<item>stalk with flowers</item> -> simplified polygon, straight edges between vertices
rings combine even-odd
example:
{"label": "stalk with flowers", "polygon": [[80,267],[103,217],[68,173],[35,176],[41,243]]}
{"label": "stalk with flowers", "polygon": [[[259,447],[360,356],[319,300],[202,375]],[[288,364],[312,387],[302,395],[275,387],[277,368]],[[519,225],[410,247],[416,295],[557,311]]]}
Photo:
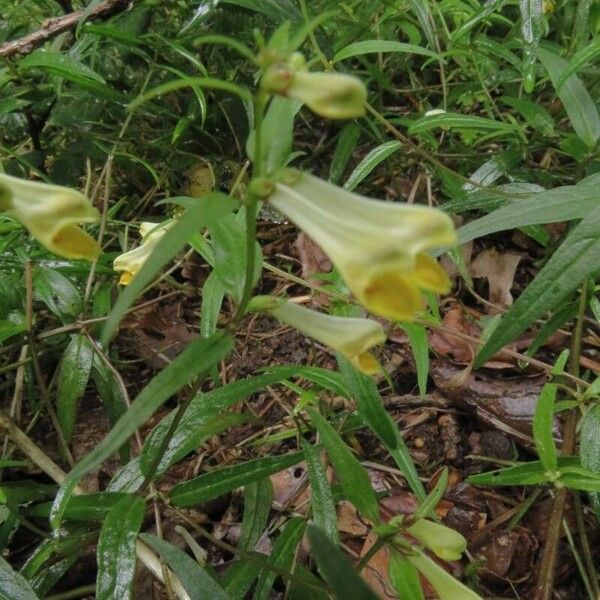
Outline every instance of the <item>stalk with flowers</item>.
{"label": "stalk with flowers", "polygon": [[[443,293],[450,289],[448,276],[428,251],[452,246],[457,242],[452,222],[446,214],[432,208],[380,201],[361,196],[285,165],[286,156],[271,161],[273,144],[265,125],[278,98],[297,101],[325,119],[354,119],[364,114],[368,92],[362,82],[351,75],[332,72],[310,72],[303,56],[296,49],[301,40],[290,40],[285,25],[260,47],[253,60],[258,70],[258,86],[253,98],[254,128],[248,149],[253,161],[252,179],[238,209],[205,217],[212,244],[215,283],[235,302],[235,310],[227,323],[191,345],[142,391],[125,415],[114,426],[108,437],[72,470],[54,504],[50,519],[57,529],[63,520],[70,495],[80,477],[120,447],[137,427],[175,391],[189,381],[192,385],[186,398],[156,435],[152,447],[144,448],[136,466],[139,482],[126,490],[133,495],[145,493],[156,478],[181,455],[174,440],[185,423],[211,368],[231,352],[231,336],[249,314],[260,312],[294,328],[339,353],[348,379],[376,392],[362,407],[365,423],[374,430],[403,469],[422,505],[414,516],[383,521],[365,471],[335,430],[313,406],[306,410],[319,439],[306,454],[322,462],[324,449],[334,467],[344,496],[352,501],[378,537],[375,548],[386,547],[390,553],[390,580],[401,598],[423,598],[419,573],[427,580],[442,600],[476,599],[477,594],[454,578],[438,561],[460,561],[467,545],[463,536],[438,522],[433,510],[444,480],[427,497],[417,477],[397,427],[384,410],[371,377],[384,374],[377,358],[377,347],[386,341],[385,327],[376,317],[392,322],[414,320],[425,308],[422,292]],[[302,307],[291,298],[255,294],[260,252],[256,242],[256,222],[261,204],[268,203],[318,243],[331,260],[361,308],[357,316],[336,316]],[[96,220],[99,215],[81,194],[69,189],[0,175],[0,210],[20,221],[44,247],[64,258],[96,260],[100,251],[97,242],[78,225]],[[144,271],[151,272],[153,262],[179,234],[181,224],[193,228],[188,211],[161,224],[143,222],[140,227],[141,244],[114,259],[114,270],[120,274],[119,284],[135,289]],[[334,534],[323,533],[322,520],[315,517],[308,533],[321,574],[334,593],[338,593],[338,577],[328,569],[327,554],[342,556]],[[239,228],[243,236],[244,269],[233,274],[218,261],[219,229],[225,223]],[[190,506],[206,497],[203,476],[174,487],[170,501],[176,506]],[[198,202],[217,204],[225,199],[215,194]],[[355,573],[345,575],[364,587]]]}

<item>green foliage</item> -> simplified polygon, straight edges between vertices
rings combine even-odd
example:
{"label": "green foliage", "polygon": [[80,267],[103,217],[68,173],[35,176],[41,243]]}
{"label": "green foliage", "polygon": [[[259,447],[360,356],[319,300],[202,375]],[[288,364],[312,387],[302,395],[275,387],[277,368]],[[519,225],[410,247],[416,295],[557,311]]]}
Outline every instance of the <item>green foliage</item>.
{"label": "green foliage", "polygon": [[[504,246],[515,227],[530,238],[529,275],[513,305],[487,329],[472,368],[478,368],[532,327],[532,341],[521,357],[558,365],[541,391],[532,424],[537,459],[474,475],[469,483],[484,486],[544,486],[586,491],[600,515],[600,419],[597,388],[586,371],[563,374],[565,356],[550,358],[544,344],[555,332],[590,313],[597,322],[600,306],[593,292],[600,266],[600,211],[598,204],[600,119],[597,68],[600,10],[595,2],[384,0],[340,4],[331,0],[238,0],[123,3],[99,20],[92,13],[97,1],[0,0],[0,46],[37,31],[46,20],[82,8],[85,16],[70,30],[8,56],[0,66],[0,171],[84,190],[103,218],[87,228],[105,251],[93,265],[57,258],[28,236],[16,221],[0,213],[0,387],[23,428],[36,440],[57,437],[73,449],[91,400],[109,421],[111,430],[74,461],[65,447],[56,458],[67,479],[49,469],[56,485],[30,480],[20,453],[7,443],[0,461],[0,548],[11,564],[0,558],[0,598],[27,599],[51,595],[88,546],[97,542],[96,596],[103,599],[129,597],[141,540],[162,559],[191,598],[269,598],[274,588],[293,597],[375,598],[339,546],[337,503],[346,498],[365,518],[369,529],[390,552],[389,581],[401,597],[423,598],[419,572],[446,598],[478,597],[403,536],[407,521],[380,522],[379,500],[357,452],[354,435],[370,435],[402,475],[420,504],[413,518],[434,518],[449,477],[446,469],[427,495],[423,482],[434,465],[415,465],[401,432],[382,401],[385,382],[363,375],[341,356],[336,370],[302,365],[268,366],[263,372],[229,376],[230,363],[254,343],[245,310],[254,291],[302,296],[309,289],[279,247],[284,285],[273,285],[263,271],[263,229],[278,226],[266,200],[287,166],[310,172],[344,189],[379,198],[434,205],[467,221],[458,230],[458,242]],[[236,501],[243,487],[241,533],[230,565],[218,575],[174,545],[151,534],[144,515],[149,492],[158,507],[177,511],[231,497]],[[126,342],[127,331],[146,336],[152,308],[178,296],[197,336],[170,354],[170,340],[152,354],[167,366],[141,368]],[[324,90],[294,91],[295,78],[320,70],[355,76],[369,103],[350,107],[358,117],[341,123],[322,118],[322,107],[340,106],[335,80]],[[174,219],[126,287],[119,289],[111,261],[137,244],[132,235],[143,221],[157,223]],[[304,462],[311,488],[307,513],[274,512],[271,476]],[[415,323],[401,322],[413,353],[419,395],[427,394],[430,373],[428,330],[441,322],[434,300]],[[573,407],[582,416],[579,456],[563,456],[555,442],[555,414]],[[268,415],[249,409],[248,399],[264,392],[276,398],[285,391],[287,423],[246,438],[246,429],[270,424]],[[198,462],[194,475],[176,480],[166,499],[159,483],[190,456],[196,459],[214,436],[228,444],[216,462]],[[75,487],[118,455],[121,465],[106,489],[88,494]],[[334,313],[347,311],[347,287],[335,269],[322,288]],[[264,75],[273,67],[284,71],[280,90],[266,85]],[[35,541],[19,574],[24,530]],[[298,551],[306,531],[316,568]],[[266,535],[274,540],[267,559],[254,550]],[[331,410],[330,396],[344,398],[344,409]],[[544,225],[565,222],[567,231],[546,229]],[[463,264],[459,270],[470,290],[473,285]],[[577,298],[582,285],[589,297]]]}

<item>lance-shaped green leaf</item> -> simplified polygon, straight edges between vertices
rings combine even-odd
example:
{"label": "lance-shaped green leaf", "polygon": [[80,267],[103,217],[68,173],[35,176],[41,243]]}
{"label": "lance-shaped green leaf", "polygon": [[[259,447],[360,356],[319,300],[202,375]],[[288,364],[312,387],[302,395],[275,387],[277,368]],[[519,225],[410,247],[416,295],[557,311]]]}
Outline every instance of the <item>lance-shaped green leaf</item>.
{"label": "lance-shaped green leaf", "polygon": [[230,597],[208,572],[183,551],[169,543],[153,535],[145,534],[140,534],[141,539],[159,554],[173,571],[192,600],[231,600]]}
{"label": "lance-shaped green leaf", "polygon": [[122,498],[111,510],[107,515],[101,530],[97,548],[97,556],[98,572],[96,580],[96,600],[128,600],[131,596],[131,589],[135,572],[136,562],[136,540],[144,517],[145,505],[142,497],[129,495]]}
{"label": "lance-shaped green leaf", "polygon": [[542,0],[520,0],[519,4],[521,15],[521,28],[524,45],[523,72],[524,76],[524,88],[527,93],[531,93],[535,86],[535,73],[536,53],[539,43],[542,31],[543,4]]}
{"label": "lance-shaped green leaf", "polygon": [[412,490],[420,501],[424,500],[426,494],[413,461],[405,444],[397,425],[385,410],[381,396],[373,379],[362,374],[339,354],[337,358],[341,372],[344,376],[351,394],[356,400],[359,414],[363,422],[379,437],[398,465]]}
{"label": "lance-shaped green leaf", "polygon": [[67,443],[71,440],[76,418],[77,404],[84,392],[88,382],[94,357],[94,350],[87,337],[81,334],[72,337],[70,342],[63,354],[59,369],[57,395],[57,414],[63,435]]}
{"label": "lance-shaped green leaf", "polygon": [[170,496],[172,503],[178,506],[192,506],[213,499],[249,483],[256,481],[294,465],[303,460],[303,452],[296,452],[291,454],[279,456],[267,456],[210,472],[175,486],[172,490]]}
{"label": "lance-shaped green leaf", "polygon": [[362,466],[332,426],[313,408],[306,408],[311,420],[320,435],[345,495],[356,508],[373,521],[377,521],[379,514],[378,504],[366,469]]}
{"label": "lance-shaped green leaf", "polygon": [[9,564],[0,556],[0,600],[39,600],[37,596],[23,576],[13,570]]}
{"label": "lance-shaped green leaf", "polygon": [[136,398],[127,412],[118,421],[107,436],[80,462],[72,469],[56,497],[51,519],[54,526],[58,526],[67,502],[78,480],[119,449],[129,438],[163,403],[188,382],[203,372],[207,372],[225,356],[229,353],[233,345],[233,341],[230,335],[218,332],[209,339],[198,339],[189,344],[182,353],[149,382]]}
{"label": "lance-shaped green leaf", "polygon": [[[268,564],[285,572],[291,572],[297,547],[301,540],[305,530],[306,523],[304,519],[296,517],[289,520],[275,542],[268,560]],[[260,574],[252,600],[268,600],[270,592],[277,575],[272,569],[264,568]]]}
{"label": "lance-shaped green leaf", "polygon": [[307,531],[309,542],[320,572],[324,579],[330,586],[337,600],[377,600],[378,596],[373,592],[356,571],[352,564],[339,547],[335,544],[317,527],[309,525]]}
{"label": "lance-shaped green leaf", "polygon": [[315,523],[328,537],[334,543],[339,544],[336,509],[330,484],[327,478],[325,467],[322,461],[319,450],[304,440],[302,440],[302,446],[308,467],[311,490],[311,507],[312,517]]}
{"label": "lance-shaped green leaf", "polygon": [[581,80],[575,75],[569,76],[563,83],[561,79],[563,74],[568,68],[566,61],[544,48],[540,48],[537,55],[547,71],[562,102],[575,132],[578,136],[588,147],[593,148],[600,137],[600,116],[595,103]]}
{"label": "lance-shaped green leaf", "polygon": [[[600,474],[600,404],[596,404],[587,412],[583,420],[580,438],[580,455],[582,465],[591,471]],[[597,515],[600,516],[600,493],[590,493],[592,503]]]}
{"label": "lance-shaped green leaf", "polygon": [[490,337],[478,353],[476,360],[476,366],[482,365],[496,352],[513,340],[532,323],[554,307],[558,305],[586,279],[600,270],[600,205],[569,233],[558,249],[532,282],[503,317],[499,326],[495,328]]}
{"label": "lance-shaped green leaf", "polygon": [[521,195],[507,198],[511,203],[495,210],[487,215],[466,224],[457,231],[458,244],[463,244],[469,241],[500,231],[531,225],[582,219],[598,206],[598,184],[583,182],[572,186],[564,186],[526,196]]}

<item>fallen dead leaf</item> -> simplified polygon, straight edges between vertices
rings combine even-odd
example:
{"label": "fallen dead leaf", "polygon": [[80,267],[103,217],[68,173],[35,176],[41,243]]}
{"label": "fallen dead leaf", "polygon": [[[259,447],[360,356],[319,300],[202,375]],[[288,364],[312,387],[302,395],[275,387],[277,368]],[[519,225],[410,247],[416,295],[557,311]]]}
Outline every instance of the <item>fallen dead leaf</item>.
{"label": "fallen dead leaf", "polygon": [[315,273],[325,273],[330,271],[333,265],[331,261],[318,244],[317,244],[309,237],[305,233],[301,232],[294,243],[294,247],[298,254],[302,268],[302,278],[310,280]]}
{"label": "fallen dead leaf", "polygon": [[[513,299],[511,292],[517,267],[522,257],[521,255],[512,253],[500,253],[493,249],[489,249],[481,252],[469,267],[469,272],[472,277],[477,278],[483,278],[487,279],[489,287],[489,295],[488,299],[491,304],[505,308],[513,304]],[[498,311],[492,307],[488,307],[490,312],[494,313]]]}

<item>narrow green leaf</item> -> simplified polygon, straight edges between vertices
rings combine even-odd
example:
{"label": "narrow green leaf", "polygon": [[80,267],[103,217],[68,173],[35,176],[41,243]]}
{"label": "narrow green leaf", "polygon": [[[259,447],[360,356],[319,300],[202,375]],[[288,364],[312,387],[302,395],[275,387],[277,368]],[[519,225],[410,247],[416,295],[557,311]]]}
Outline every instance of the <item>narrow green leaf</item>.
{"label": "narrow green leaf", "polygon": [[420,395],[424,396],[427,391],[427,384],[429,372],[429,346],[427,336],[427,332],[424,326],[412,323],[402,323],[401,326],[407,334],[417,369],[417,381]]}
{"label": "narrow green leaf", "polygon": [[[124,494],[105,491],[73,496],[70,497],[63,514],[64,518],[75,521],[94,521],[103,520],[111,509],[123,498]],[[28,509],[28,514],[31,516],[44,517],[48,516],[52,507],[52,502],[49,502],[35,505]]]}
{"label": "narrow green leaf", "polygon": [[[269,175],[287,164],[292,149],[294,120],[302,105],[300,101],[277,96],[272,99],[263,121],[262,136],[263,134],[262,158],[265,175]],[[248,137],[246,144],[247,154],[254,163],[255,134],[254,129]]]}
{"label": "narrow green leaf", "polygon": [[365,40],[347,45],[335,55],[333,59],[333,63],[353,57],[373,53],[396,53],[415,54],[425,56],[432,58],[441,59],[440,55],[426,48],[412,44],[388,40]]}
{"label": "narrow green leaf", "polygon": [[414,565],[398,552],[391,550],[388,572],[390,581],[400,598],[414,600],[424,600],[424,595],[420,580],[418,571]]}
{"label": "narrow green leaf", "polygon": [[231,600],[229,596],[217,582],[193,559],[180,549],[165,541],[151,534],[143,533],[139,536],[145,543],[156,551],[173,571],[186,591],[193,600]]}
{"label": "narrow green leaf", "polygon": [[493,486],[526,485],[533,485],[545,482],[547,481],[546,470],[540,460],[527,463],[471,476],[467,480],[471,485]]}
{"label": "narrow green leaf", "polygon": [[600,270],[600,205],[570,232],[551,258],[502,319],[500,326],[496,327],[476,357],[476,365],[481,365],[500,349],[515,338],[537,319],[556,306],[580,285],[580,283]]}
{"label": "narrow green leaf", "polygon": [[330,485],[326,475],[326,471],[322,461],[319,450],[304,440],[302,446],[308,467],[311,489],[311,507],[312,517],[316,526],[320,528],[334,544],[339,544],[336,509]]}
{"label": "narrow green leaf", "polygon": [[193,506],[220,496],[249,483],[256,481],[294,465],[303,460],[303,452],[297,452],[280,456],[269,456],[252,460],[236,465],[216,470],[176,485],[172,490],[170,496],[172,503],[178,506]]}
{"label": "narrow green leaf", "polygon": [[82,301],[80,293],[73,283],[59,271],[45,267],[40,266],[34,270],[33,279],[34,299],[43,302],[51,312],[64,322],[72,322],[82,310]]}
{"label": "narrow green leaf", "polygon": [[[214,273],[226,292],[239,304],[245,286],[246,270],[246,241],[245,228],[237,215],[229,214],[208,224],[214,252]],[[261,271],[262,253],[260,246],[256,243],[256,259],[254,275],[254,283],[258,280]]]}
{"label": "narrow green leaf", "polygon": [[355,168],[350,175],[344,185],[344,188],[348,190],[354,190],[374,169],[402,146],[401,142],[397,141],[390,141],[383,143],[371,150]]}
{"label": "narrow green leaf", "polygon": [[258,561],[246,559],[240,559],[227,569],[221,578],[220,583],[227,593],[231,596],[232,600],[246,600],[248,592],[260,572],[260,565]]}
{"label": "narrow green leaf", "polygon": [[63,354],[60,365],[57,383],[57,415],[65,440],[68,444],[71,439],[75,422],[78,402],[85,391],[90,375],[95,352],[86,336],[79,334],[73,336]]}
{"label": "narrow green leaf", "polygon": [[423,117],[414,122],[409,128],[408,133],[412,135],[432,130],[437,128],[494,131],[503,131],[514,135],[517,130],[515,125],[478,116],[447,112],[428,115]]}
{"label": "narrow green leaf", "polygon": [[[200,446],[211,437],[245,423],[251,418],[243,413],[231,412],[223,414],[219,414],[212,408],[201,414],[195,413],[197,426],[190,430],[188,419],[184,427],[178,426],[158,464],[155,476],[159,476],[175,463]],[[172,423],[175,412],[174,411],[160,422],[146,439],[140,457],[139,465],[142,474],[148,475],[151,467],[157,459],[157,455],[162,451],[164,436],[168,434],[168,429]]]}
{"label": "narrow green leaf", "polygon": [[547,471],[555,471],[557,467],[557,455],[553,435],[553,427],[554,407],[557,389],[557,385],[552,383],[546,383],[543,388],[537,403],[533,419],[533,437],[540,460]]}
{"label": "narrow green leaf", "polygon": [[586,65],[593,62],[600,54],[600,39],[594,39],[571,58],[556,84],[556,89],[560,91],[565,82],[571,76],[575,74]]}
{"label": "narrow green leaf", "polygon": [[38,600],[38,596],[34,592],[24,577],[12,569],[8,562],[0,556],[0,600]]}
{"label": "narrow green leaf", "polygon": [[129,495],[122,498],[111,510],[106,517],[101,530],[97,547],[97,559],[98,571],[96,581],[96,600],[126,600],[131,598],[132,587],[136,564],[136,539],[143,521],[145,510],[145,505],[142,497]]}
{"label": "narrow green leaf", "polygon": [[127,102],[126,96],[110,86],[105,81],[99,74],[67,54],[52,51],[38,50],[21,60],[18,64],[18,68],[23,71],[38,69],[63,78],[74,83],[83,88],[104,98],[119,102]]}
{"label": "narrow green leaf", "polygon": [[561,305],[546,322],[541,327],[525,353],[526,356],[534,356],[535,354],[549,338],[553,334],[562,327],[577,314],[578,306],[578,300]]}
{"label": "narrow green leaf", "polygon": [[[305,530],[306,523],[303,518],[293,517],[287,523],[275,542],[267,563],[281,571],[291,572],[297,547],[301,540]],[[274,582],[277,574],[272,570],[265,568],[260,574],[252,600],[268,600]]]}
{"label": "narrow green leaf", "polygon": [[342,177],[345,169],[355,149],[360,138],[361,131],[357,124],[353,122],[349,122],[342,129],[335,148],[331,162],[329,176],[329,182],[338,184]]}
{"label": "narrow green leaf", "polygon": [[543,0],[520,0],[519,4],[521,15],[521,29],[524,46],[523,73],[524,75],[524,89],[527,93],[531,93],[535,86],[535,67],[537,50],[542,32],[543,4]]}
{"label": "narrow green leaf", "polygon": [[[600,404],[596,404],[588,410],[582,422],[580,438],[580,450],[581,464],[588,469],[593,472],[600,475]],[[598,518],[600,518],[600,494],[594,492],[590,497]]]}
{"label": "narrow green leaf", "polygon": [[438,595],[440,600],[483,600],[480,596],[468,588],[452,576],[449,572],[422,552],[420,551],[406,557],[430,583]]}
{"label": "narrow green leaf", "polygon": [[334,467],[344,494],[355,507],[372,521],[379,521],[379,512],[377,500],[373,491],[367,471],[354,456],[338,434],[328,422],[315,410],[310,407],[306,409],[326,448],[330,459]]}
{"label": "narrow green leaf", "polygon": [[435,509],[442,498],[447,486],[449,476],[447,467],[444,467],[434,488],[429,493],[426,498],[422,501],[414,515],[412,520],[431,517],[436,518]]}
{"label": "narrow green leaf", "polygon": [[79,78],[83,77],[94,80],[101,83],[106,83],[103,77],[90,68],[66,54],[44,50],[37,50],[19,61],[18,65],[21,70],[36,68],[47,70],[68,78]]}
{"label": "narrow green leaf", "polygon": [[309,525],[307,529],[307,533],[313,555],[317,563],[320,573],[331,588],[337,600],[377,600],[378,596],[372,591],[356,571],[352,564],[338,546],[331,541],[317,526]]}
{"label": "narrow green leaf", "polygon": [[458,244],[462,244],[477,238],[500,231],[533,225],[581,219],[598,206],[598,186],[585,183],[576,185],[559,187],[554,189],[533,194],[528,197],[516,196],[515,201],[492,212],[485,216],[470,222],[457,230]]}
{"label": "narrow green leaf", "polygon": [[256,544],[261,537],[266,527],[271,509],[273,494],[272,485],[269,478],[267,477],[250,483],[245,486],[244,491],[244,509],[241,526],[238,546],[245,550],[253,550]]}
{"label": "narrow green leaf", "polygon": [[562,75],[567,69],[566,61],[546,49],[540,48],[537,55],[547,71],[562,102],[575,132],[588,147],[593,148],[600,137],[600,116],[594,101],[580,79],[575,75],[570,76],[558,87]]}
{"label": "narrow green leaf", "polygon": [[188,382],[201,373],[208,371],[231,351],[233,344],[231,336],[218,332],[209,339],[198,339],[188,345],[183,352],[146,385],[133,402],[127,413],[121,417],[105,438],[80,462],[70,472],[56,497],[51,520],[55,527],[59,525],[62,513],[74,487],[81,477],[97,466],[122,446],[128,439],[163,403]]}
{"label": "narrow green leaf", "polygon": [[161,239],[148,259],[129,285],[125,289],[119,297],[105,324],[102,336],[102,345],[107,346],[125,312],[129,309],[137,297],[156,275],[185,245],[196,232],[214,220],[218,220],[230,212],[236,204],[234,200],[220,193],[210,193],[205,196],[189,207],[174,225],[170,227]]}
{"label": "narrow green leaf", "polygon": [[520,98],[509,96],[500,96],[499,100],[518,111],[530,127],[535,130],[545,134],[549,134],[553,132],[555,127],[554,119],[546,109],[541,104]]}
{"label": "narrow green leaf", "polygon": [[142,105],[150,100],[181,89],[197,87],[203,89],[212,89],[224,91],[236,95],[243,100],[250,100],[250,94],[248,90],[237,85],[231,82],[209,77],[182,77],[178,78],[160,85],[137,97],[134,101],[129,104],[129,110],[134,111]]}
{"label": "narrow green leaf", "polygon": [[[169,443],[156,473],[162,472],[196,448],[207,438],[221,430],[239,423],[240,416],[235,413],[224,413],[227,409],[256,392],[296,374],[297,367],[282,367],[271,373],[251,377],[233,382],[197,396],[190,403]],[[162,446],[162,441],[169,429],[177,411],[173,411],[159,422],[145,440],[141,455],[142,469],[154,461],[154,452]]]}
{"label": "narrow green leaf", "polygon": [[392,456],[418,499],[422,501],[426,495],[423,485],[419,477],[413,461],[395,422],[391,418],[385,409],[380,395],[376,385],[372,378],[364,375],[358,371],[342,356],[338,355],[337,360],[341,371],[345,378],[352,397],[356,400],[359,414],[363,422],[378,436]]}

